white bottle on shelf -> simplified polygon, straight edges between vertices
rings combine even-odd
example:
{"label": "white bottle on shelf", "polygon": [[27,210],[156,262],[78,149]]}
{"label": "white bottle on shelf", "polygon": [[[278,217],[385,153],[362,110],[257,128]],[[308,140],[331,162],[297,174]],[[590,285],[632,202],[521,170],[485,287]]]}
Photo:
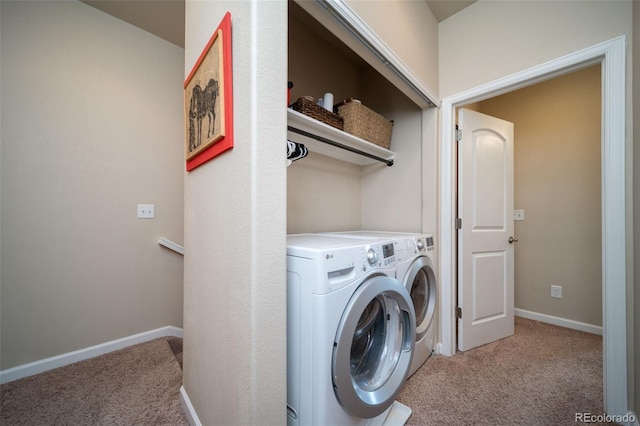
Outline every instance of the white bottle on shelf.
{"label": "white bottle on shelf", "polygon": [[333,112],[334,98],[333,94],[328,92],[324,94],[323,101],[323,107],[327,110],[331,112]]}

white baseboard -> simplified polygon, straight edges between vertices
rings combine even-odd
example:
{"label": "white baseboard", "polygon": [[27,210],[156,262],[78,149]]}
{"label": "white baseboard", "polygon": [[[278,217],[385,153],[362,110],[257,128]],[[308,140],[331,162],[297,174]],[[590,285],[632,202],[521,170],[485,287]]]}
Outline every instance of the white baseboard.
{"label": "white baseboard", "polygon": [[180,400],[184,411],[186,415],[191,426],[202,426],[202,423],[200,422],[196,412],[183,386],[180,386]]}
{"label": "white baseboard", "polygon": [[48,358],[0,371],[0,384],[6,383],[77,362],[98,356],[130,346],[152,340],[157,338],[169,336],[183,337],[183,329],[172,326],[167,326],[93,346]]}
{"label": "white baseboard", "polygon": [[563,327],[577,330],[599,335],[603,335],[603,330],[602,326],[598,326],[562,318],[544,314],[534,312],[516,308],[514,311],[515,316],[521,317],[547,323]]}

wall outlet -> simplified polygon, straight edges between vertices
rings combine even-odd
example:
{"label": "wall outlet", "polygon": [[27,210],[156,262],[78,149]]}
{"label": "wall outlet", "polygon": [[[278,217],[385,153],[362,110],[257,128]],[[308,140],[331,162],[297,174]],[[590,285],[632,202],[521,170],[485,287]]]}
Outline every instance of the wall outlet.
{"label": "wall outlet", "polygon": [[137,218],[146,219],[153,219],[155,216],[155,206],[151,204],[138,204],[137,213]]}
{"label": "wall outlet", "polygon": [[562,287],[560,286],[555,285],[551,285],[551,297],[561,299],[562,297]]}

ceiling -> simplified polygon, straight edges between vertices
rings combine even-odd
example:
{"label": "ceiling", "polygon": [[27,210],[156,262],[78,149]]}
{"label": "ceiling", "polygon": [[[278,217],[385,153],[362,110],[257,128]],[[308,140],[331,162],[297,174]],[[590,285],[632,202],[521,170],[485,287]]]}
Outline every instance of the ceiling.
{"label": "ceiling", "polygon": [[[184,0],[128,0],[124,1],[114,0],[80,0],[80,1],[153,34],[180,47],[184,47],[185,19],[185,5]],[[425,0],[437,21],[440,22],[470,5],[478,0]]]}
{"label": "ceiling", "polygon": [[153,34],[171,43],[184,48],[185,20],[185,0],[179,0],[80,0],[80,1]]}
{"label": "ceiling", "polygon": [[441,22],[450,16],[458,12],[467,7],[478,0],[425,0],[432,13],[438,22]]}

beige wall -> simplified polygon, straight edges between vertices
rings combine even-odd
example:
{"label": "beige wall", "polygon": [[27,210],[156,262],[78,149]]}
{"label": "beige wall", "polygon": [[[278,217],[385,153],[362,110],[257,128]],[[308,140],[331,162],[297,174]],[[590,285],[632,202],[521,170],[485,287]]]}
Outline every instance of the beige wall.
{"label": "beige wall", "polygon": [[359,166],[311,152],[307,157],[291,164],[287,171],[287,232],[291,234],[313,232],[324,232],[354,229],[360,229],[362,220],[361,195],[361,171]]}
{"label": "beige wall", "polygon": [[[602,325],[602,305],[600,151],[601,128],[600,65],[583,70],[479,103],[478,111],[515,123],[514,161],[515,165],[515,209],[525,210],[525,221],[515,221],[515,235],[519,240],[515,249],[515,308],[600,326]],[[563,286],[563,299],[555,299],[550,297],[550,284]]]}
{"label": "beige wall", "polygon": [[393,121],[391,148],[396,154],[393,167],[388,167],[382,164],[375,164],[363,167],[361,172],[362,192],[362,229],[408,232],[420,232],[423,218],[422,203],[423,197],[422,186],[434,183],[431,179],[422,180],[423,175],[422,150],[435,144],[435,139],[428,138],[423,134],[421,109],[408,99],[380,75],[376,73],[370,73],[365,80],[370,93],[368,97],[370,107]]}
{"label": "beige wall", "polygon": [[[440,24],[439,40],[440,62],[440,96],[445,97],[484,84],[621,35],[626,35],[632,47],[632,1],[594,1],[584,2],[562,1],[539,1],[509,2],[485,0],[477,2]],[[633,135],[632,116],[633,112],[632,95],[632,49],[627,50],[627,144],[631,153]],[[629,260],[628,291],[630,306],[634,285],[636,293],[639,289],[638,280],[633,281],[631,257]],[[631,183],[627,188],[629,201],[639,198]],[[628,349],[628,359],[633,361],[633,339],[630,333]],[[633,166],[630,159],[627,171],[628,182],[632,182]],[[628,222],[629,247],[633,246],[631,226]],[[629,309],[629,325],[633,323],[633,310]],[[632,263],[639,264],[637,250]],[[632,386],[630,386],[630,402],[634,399]],[[636,371],[636,382],[640,380]],[[635,380],[630,376],[629,384]],[[629,326],[629,333],[634,329]],[[631,367],[628,372],[633,375]]]}
{"label": "beige wall", "polygon": [[287,2],[218,1],[214,2],[187,1],[186,9],[185,77],[227,10],[232,14],[234,148],[188,173],[185,178],[185,245],[184,388],[202,424],[278,425],[286,423],[286,153]]}
{"label": "beige wall", "polygon": [[420,80],[436,94],[439,85],[438,52],[438,24],[425,2],[419,1],[394,0],[382,1],[357,1],[347,0],[348,4],[370,27],[397,56],[403,61]]}
{"label": "beige wall", "polygon": [[[156,244],[161,235],[182,244],[183,230],[182,111],[183,50],[175,46],[79,2],[1,2],[2,157],[1,162],[2,250],[1,281],[1,356],[3,369],[169,325],[182,327],[183,258]],[[137,220],[137,203],[155,203],[156,220]]]}
{"label": "beige wall", "polygon": [[440,98],[446,97],[531,67],[613,38],[622,34],[631,35],[631,1],[622,0],[577,2],[573,1],[518,1],[480,0],[457,14],[441,22],[439,26],[439,52]]}

